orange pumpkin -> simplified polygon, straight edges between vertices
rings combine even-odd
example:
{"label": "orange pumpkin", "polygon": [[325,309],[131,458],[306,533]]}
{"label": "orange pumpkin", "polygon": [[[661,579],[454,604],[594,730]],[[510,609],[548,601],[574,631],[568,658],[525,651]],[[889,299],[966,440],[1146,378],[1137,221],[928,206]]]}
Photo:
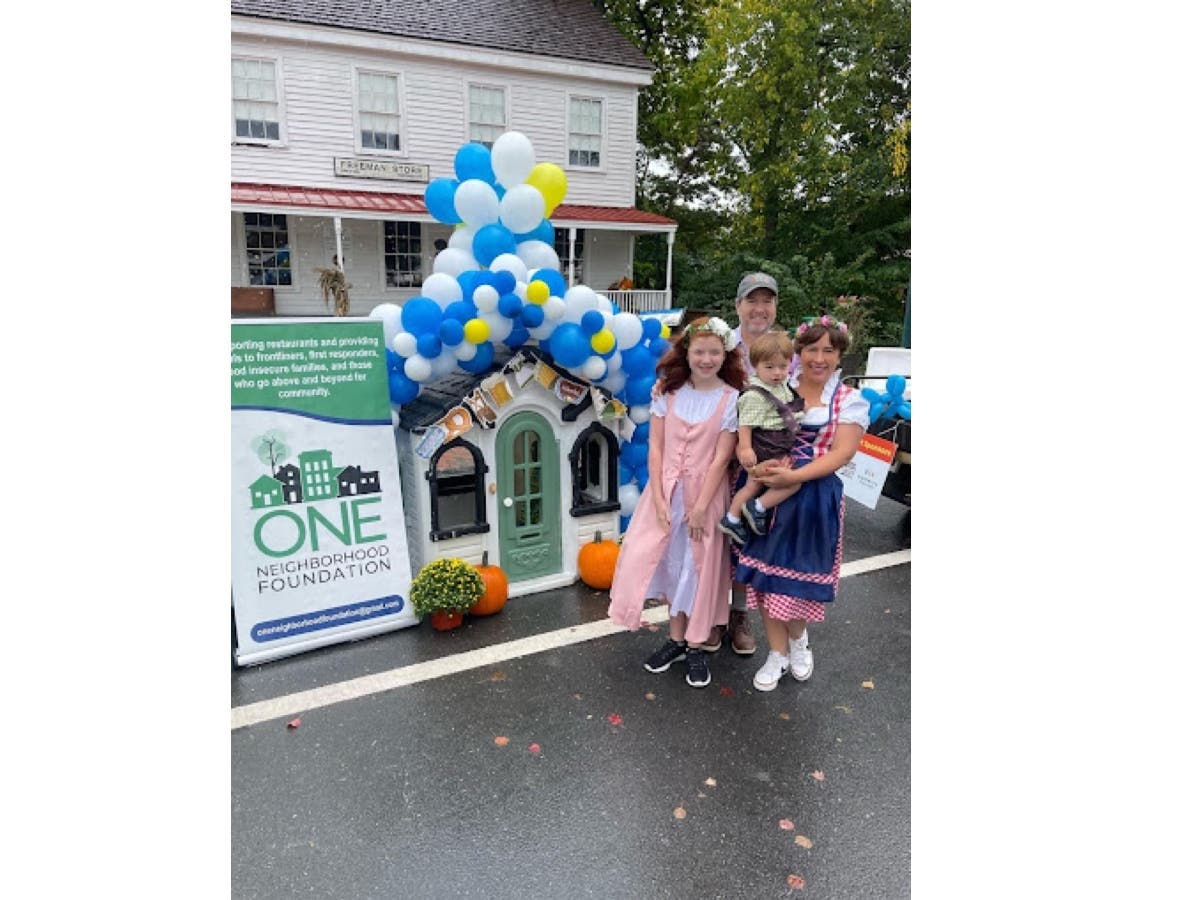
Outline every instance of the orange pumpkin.
{"label": "orange pumpkin", "polygon": [[617,543],[611,540],[601,540],[601,532],[597,531],[593,541],[582,546],[578,555],[577,566],[580,579],[589,586],[595,589],[607,589],[611,587],[619,550]]}
{"label": "orange pumpkin", "polygon": [[482,563],[475,566],[484,583],[484,592],[482,597],[468,610],[472,615],[481,616],[491,615],[500,611],[506,603],[508,598],[508,583],[506,575],[500,567],[488,564],[488,554],[485,549]]}

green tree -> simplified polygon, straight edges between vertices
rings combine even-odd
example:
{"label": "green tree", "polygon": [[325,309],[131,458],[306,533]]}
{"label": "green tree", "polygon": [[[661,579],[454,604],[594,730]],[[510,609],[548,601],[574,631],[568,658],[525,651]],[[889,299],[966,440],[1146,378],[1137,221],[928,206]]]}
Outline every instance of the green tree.
{"label": "green tree", "polygon": [[277,430],[271,430],[263,434],[256,436],[251,443],[251,449],[261,461],[268,466],[269,474],[275,475],[278,467],[292,452],[288,446],[284,435]]}

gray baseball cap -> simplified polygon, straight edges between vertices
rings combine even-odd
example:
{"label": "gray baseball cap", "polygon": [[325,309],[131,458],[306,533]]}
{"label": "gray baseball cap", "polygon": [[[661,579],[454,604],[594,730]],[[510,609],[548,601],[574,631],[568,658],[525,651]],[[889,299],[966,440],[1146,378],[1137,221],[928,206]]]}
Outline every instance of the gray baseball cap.
{"label": "gray baseball cap", "polygon": [[744,298],[752,291],[757,288],[767,288],[778,297],[778,289],[776,281],[772,276],[761,272],[746,274],[741,280],[737,289],[737,299],[740,300]]}

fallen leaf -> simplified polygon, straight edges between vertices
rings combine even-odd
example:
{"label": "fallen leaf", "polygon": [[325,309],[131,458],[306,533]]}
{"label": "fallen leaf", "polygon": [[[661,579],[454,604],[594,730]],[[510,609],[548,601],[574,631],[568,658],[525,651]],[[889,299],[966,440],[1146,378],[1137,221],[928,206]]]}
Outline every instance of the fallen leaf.
{"label": "fallen leaf", "polygon": [[789,819],[780,819],[779,822],[779,826],[781,830],[789,831],[794,830],[794,823]]}
{"label": "fallen leaf", "polygon": [[867,681],[862,682],[862,687],[866,689],[874,689],[875,686],[873,681]]}
{"label": "fallen leaf", "polygon": [[786,712],[779,713],[779,718],[783,720],[790,720],[790,714]]}
{"label": "fallen leaf", "polygon": [[813,843],[810,839],[803,835],[797,835],[795,838],[795,844],[809,850],[813,847]]}
{"label": "fallen leaf", "polygon": [[506,679],[506,674],[502,671],[498,671],[493,673],[489,676],[489,681],[495,682],[502,681]]}
{"label": "fallen leaf", "polygon": [[826,779],[825,778],[823,771],[819,770],[811,772],[811,776],[815,781],[822,782]]}
{"label": "fallen leaf", "polygon": [[301,719],[298,717],[287,723],[287,728],[290,730],[294,730],[298,728],[301,723]]}
{"label": "fallen leaf", "polygon": [[529,745],[528,749],[530,753],[537,754],[541,752],[541,748],[539,744],[533,743]]}
{"label": "fallen leaf", "polygon": [[787,879],[787,883],[789,888],[797,890],[801,889],[806,885],[803,877],[797,874],[790,874]]}
{"label": "fallen leaf", "polygon": [[502,747],[507,745],[509,742],[509,738],[504,736],[496,736],[494,739],[494,743],[498,746]]}
{"label": "fallen leaf", "polygon": [[673,813],[674,817],[679,820],[686,818],[687,814],[686,810],[682,807],[677,807]]}
{"label": "fallen leaf", "polygon": [[714,778],[710,777],[705,780],[705,785],[712,787],[717,785],[717,781]]}
{"label": "fallen leaf", "polygon": [[847,706],[843,705],[839,705],[832,707],[836,710],[843,710],[847,714],[851,714],[851,708]]}
{"label": "fallen leaf", "polygon": [[648,692],[644,695],[646,699],[652,701],[656,699],[656,695],[652,692]]}
{"label": "fallen leaf", "polygon": [[697,792],[697,797],[701,799],[707,799],[707,795],[701,792]]}
{"label": "fallen leaf", "polygon": [[726,686],[724,686],[719,689],[719,693],[724,696],[732,696],[736,693],[734,689]]}
{"label": "fallen leaf", "polygon": [[884,610],[884,613],[889,614],[890,614],[890,608],[888,608]]}
{"label": "fallen leaf", "polygon": [[646,627],[649,632],[657,632],[660,630],[660,626],[655,624],[651,624]]}
{"label": "fallen leaf", "polygon": [[618,726],[623,725],[623,718],[615,712],[608,715],[607,720],[611,725]]}
{"label": "fallen leaf", "polygon": [[576,694],[573,694],[573,698],[577,700],[581,700],[582,698],[582,694],[578,693],[574,693]]}

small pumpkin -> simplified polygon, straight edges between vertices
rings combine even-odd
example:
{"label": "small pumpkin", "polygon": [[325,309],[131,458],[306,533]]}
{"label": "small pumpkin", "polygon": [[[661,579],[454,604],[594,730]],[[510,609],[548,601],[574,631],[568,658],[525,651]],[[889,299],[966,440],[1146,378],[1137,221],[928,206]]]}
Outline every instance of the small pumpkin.
{"label": "small pumpkin", "polygon": [[484,550],[482,563],[475,566],[481,577],[484,585],[484,592],[482,596],[468,611],[474,616],[485,616],[494,614],[500,611],[506,603],[508,598],[508,581],[504,572],[500,567],[488,564],[488,552]]}
{"label": "small pumpkin", "polygon": [[601,531],[597,531],[592,542],[582,546],[578,555],[577,565],[579,576],[584,583],[595,589],[607,589],[611,587],[619,550],[617,543],[611,540],[601,540]]}

